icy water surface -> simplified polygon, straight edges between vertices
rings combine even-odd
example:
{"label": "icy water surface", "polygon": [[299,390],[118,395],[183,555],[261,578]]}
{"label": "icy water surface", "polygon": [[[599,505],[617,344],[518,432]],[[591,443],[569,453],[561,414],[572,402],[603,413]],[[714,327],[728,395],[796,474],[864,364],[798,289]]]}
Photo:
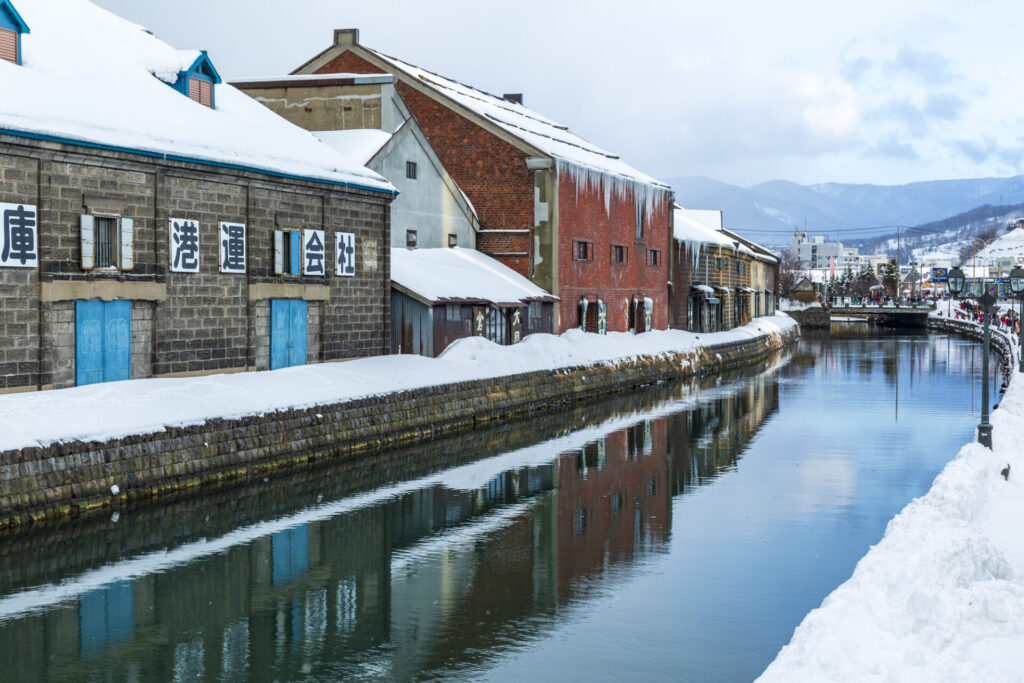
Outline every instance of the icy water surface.
{"label": "icy water surface", "polygon": [[806,339],[788,356],[740,375],[652,389],[558,414],[338,466],[306,471],[203,497],[121,514],[119,518],[0,539],[0,680],[93,680],[97,681],[421,679],[746,681],[763,671],[806,613],[846,578],[895,513],[921,493],[973,432],[981,388],[970,386],[971,366],[980,367],[979,345],[940,335],[878,334],[852,323]]}

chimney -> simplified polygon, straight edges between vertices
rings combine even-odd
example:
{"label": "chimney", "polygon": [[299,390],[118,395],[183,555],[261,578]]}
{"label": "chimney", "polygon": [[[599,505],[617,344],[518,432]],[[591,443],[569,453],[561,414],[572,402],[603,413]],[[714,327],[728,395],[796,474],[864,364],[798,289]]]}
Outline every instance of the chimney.
{"label": "chimney", "polygon": [[503,95],[503,99],[507,101],[521,105],[523,104],[523,93],[507,93]]}
{"label": "chimney", "polygon": [[334,34],[334,45],[340,47],[350,47],[358,44],[359,34],[359,30],[356,28],[349,28],[345,29],[335,29]]}

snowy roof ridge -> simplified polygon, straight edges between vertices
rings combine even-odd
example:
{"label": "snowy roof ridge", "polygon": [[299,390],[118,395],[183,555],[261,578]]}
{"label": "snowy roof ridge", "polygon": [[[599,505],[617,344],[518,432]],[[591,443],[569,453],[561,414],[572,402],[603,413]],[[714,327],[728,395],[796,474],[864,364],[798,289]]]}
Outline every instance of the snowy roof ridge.
{"label": "snowy roof ridge", "polygon": [[670,186],[628,165],[617,155],[606,151],[570,131],[569,127],[554,121],[521,104],[512,102],[500,97],[359,44],[359,48],[402,71],[418,81],[448,97],[480,117],[500,127],[510,134],[546,155],[570,165],[608,175],[639,185],[649,186],[662,194],[672,193]]}
{"label": "snowy roof ridge", "polygon": [[156,38],[151,32],[85,0],[18,0],[19,9],[34,31],[23,36],[22,65],[0,63],[0,90],[22,96],[0,98],[0,133],[17,136],[257,172],[276,176],[323,182],[394,194],[394,187],[380,175],[346,160],[306,131],[290,123],[224,82],[216,86],[216,109],[198,104],[168,85],[204,57],[201,50],[179,50]]}

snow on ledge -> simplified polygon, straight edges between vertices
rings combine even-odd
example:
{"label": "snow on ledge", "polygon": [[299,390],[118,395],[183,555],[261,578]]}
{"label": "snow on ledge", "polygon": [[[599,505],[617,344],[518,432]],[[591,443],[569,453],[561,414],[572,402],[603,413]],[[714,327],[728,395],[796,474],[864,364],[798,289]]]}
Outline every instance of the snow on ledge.
{"label": "snow on ledge", "polygon": [[0,451],[78,440],[103,440],[160,432],[168,427],[198,424],[213,418],[231,419],[277,411],[311,407],[400,391],[527,372],[601,363],[615,363],[634,358],[694,351],[703,345],[747,340],[791,330],[796,323],[786,315],[758,318],[743,327],[724,332],[698,335],[678,330],[657,330],[635,335],[627,333],[589,334],[573,329],[559,336],[547,334],[529,335],[518,345],[500,346],[477,336],[456,341],[436,359],[410,355],[392,355],[266,371],[184,378],[152,378],[97,384],[58,390],[0,396]]}

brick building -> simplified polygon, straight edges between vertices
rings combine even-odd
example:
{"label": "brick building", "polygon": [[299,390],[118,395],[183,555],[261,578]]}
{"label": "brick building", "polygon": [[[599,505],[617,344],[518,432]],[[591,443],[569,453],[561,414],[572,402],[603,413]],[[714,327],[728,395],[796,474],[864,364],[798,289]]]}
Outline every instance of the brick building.
{"label": "brick building", "polygon": [[777,300],[778,260],[769,250],[722,227],[720,211],[688,210],[675,205],[673,221],[674,243],[670,258],[671,274],[671,324],[673,328],[699,332],[713,332],[726,330],[748,323],[755,317],[775,314]]}
{"label": "brick building", "polygon": [[570,132],[567,128],[523,106],[521,95],[494,96],[367,48],[358,42],[358,30],[336,30],[334,44],[297,69],[294,74],[394,74],[397,89],[442,163],[473,204],[480,219],[477,248],[510,267],[561,299],[556,326],[559,331],[583,325],[591,329],[623,330],[668,327],[668,266],[665,258],[670,245],[671,189]]}
{"label": "brick building", "polygon": [[395,189],[375,172],[347,164],[334,151],[222,82],[206,53],[173,49],[147,32],[81,0],[17,0],[27,30],[20,35],[18,61],[0,65],[2,91],[21,96],[4,102],[0,125],[0,392],[42,389],[118,379],[250,370],[385,353],[388,349],[388,211]]}

